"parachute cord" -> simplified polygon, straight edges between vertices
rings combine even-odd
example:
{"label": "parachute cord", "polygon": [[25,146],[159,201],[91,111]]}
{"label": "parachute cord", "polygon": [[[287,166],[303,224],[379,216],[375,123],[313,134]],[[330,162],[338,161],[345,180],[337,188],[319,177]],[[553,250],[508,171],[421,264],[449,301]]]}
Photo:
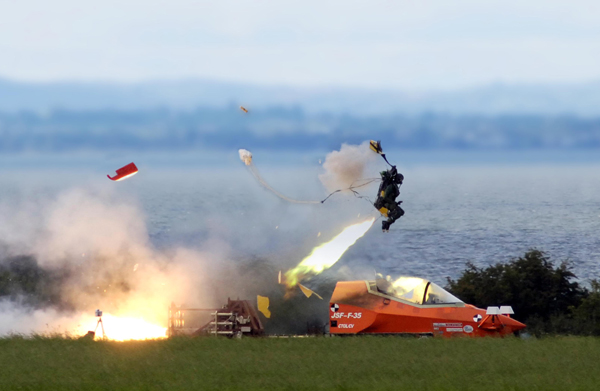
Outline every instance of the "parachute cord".
{"label": "parachute cord", "polygon": [[308,201],[296,200],[288,197],[279,192],[270,186],[262,177],[255,166],[252,163],[248,165],[249,170],[253,175],[258,182],[265,188],[270,191],[278,197],[284,200],[292,203],[301,204],[316,204],[323,203],[320,201]]}
{"label": "parachute cord", "polygon": [[358,198],[363,198],[367,199],[368,202],[371,203],[370,199],[366,196],[365,196],[360,195],[357,191],[353,190],[370,184],[376,181],[380,181],[382,179],[378,178],[366,178],[367,182],[364,183],[359,185],[353,185],[357,182],[361,180],[354,181],[351,185],[350,187],[343,189],[339,189],[329,194],[326,198],[321,201],[321,203],[323,203],[333,195],[340,192],[349,190],[350,191]]}
{"label": "parachute cord", "polygon": [[[250,163],[247,167],[255,178],[263,187],[271,192],[278,197],[289,202],[299,204],[321,204],[328,200],[334,194],[345,191],[351,191],[356,198],[364,199],[371,204],[373,204],[369,197],[361,195],[356,189],[366,186],[374,182],[382,180],[379,178],[369,178],[356,180],[347,188],[337,190],[331,193],[324,199],[320,201],[309,201],[297,200],[290,198],[271,187],[262,177],[254,164]],[[360,181],[364,181],[368,181],[364,183],[360,183]],[[361,184],[356,185],[357,181]]]}

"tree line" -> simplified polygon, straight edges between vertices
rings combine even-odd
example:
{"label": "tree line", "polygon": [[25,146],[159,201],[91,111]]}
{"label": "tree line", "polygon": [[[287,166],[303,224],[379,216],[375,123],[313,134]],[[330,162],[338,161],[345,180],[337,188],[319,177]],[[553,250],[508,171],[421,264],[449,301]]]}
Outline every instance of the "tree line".
{"label": "tree line", "polygon": [[15,113],[0,113],[0,152],[42,151],[49,152],[94,149],[183,150],[193,148],[229,149],[239,147],[240,143],[249,148],[273,148],[302,151],[338,148],[341,143],[360,143],[368,138],[385,140],[385,148],[444,149],[587,149],[600,148],[600,118],[580,118],[572,116],[512,115],[487,116],[481,115],[455,115],[436,113],[413,115],[392,114],[369,116],[359,116],[351,114],[309,113],[299,107],[291,108],[276,107],[254,111],[246,115],[238,107],[204,108],[186,111],[175,111],[164,108],[141,110],[111,110],[79,111],[55,110],[48,113],[23,112]]}
{"label": "tree line", "polygon": [[467,303],[483,308],[492,305],[511,305],[515,313],[514,317],[527,325],[527,331],[537,336],[549,334],[600,335],[600,281],[595,279],[590,281],[590,287],[582,285],[572,271],[572,266],[568,261],[563,261],[556,265],[543,251],[532,249],[523,256],[504,263],[497,263],[481,269],[470,262],[457,280],[448,278],[446,289]]}

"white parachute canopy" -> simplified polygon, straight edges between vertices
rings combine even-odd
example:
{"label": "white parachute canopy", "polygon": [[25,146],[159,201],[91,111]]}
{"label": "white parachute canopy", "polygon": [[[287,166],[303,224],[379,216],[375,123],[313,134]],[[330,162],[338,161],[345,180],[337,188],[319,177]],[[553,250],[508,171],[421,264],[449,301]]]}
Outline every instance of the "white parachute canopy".
{"label": "white parachute canopy", "polygon": [[239,149],[239,153],[240,159],[244,162],[246,166],[250,166],[252,163],[252,153],[249,151],[245,149]]}

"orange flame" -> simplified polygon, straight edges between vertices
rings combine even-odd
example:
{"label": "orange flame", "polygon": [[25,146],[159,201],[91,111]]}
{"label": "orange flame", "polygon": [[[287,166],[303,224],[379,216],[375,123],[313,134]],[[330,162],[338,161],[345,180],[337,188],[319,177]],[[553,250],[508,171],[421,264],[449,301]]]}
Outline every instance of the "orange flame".
{"label": "orange flame", "polygon": [[[102,321],[107,339],[116,341],[137,340],[153,339],[166,338],[167,328],[145,321],[141,318],[115,316],[105,312],[102,317]],[[98,318],[95,318],[89,322],[87,330],[95,330]],[[101,337],[102,331],[101,327],[96,328],[96,336]]]}

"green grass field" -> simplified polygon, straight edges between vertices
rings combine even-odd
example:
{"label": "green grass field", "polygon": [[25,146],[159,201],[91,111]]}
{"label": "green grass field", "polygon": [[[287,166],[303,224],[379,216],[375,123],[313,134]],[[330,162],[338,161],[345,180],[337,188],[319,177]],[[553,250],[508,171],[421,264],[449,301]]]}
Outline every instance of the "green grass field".
{"label": "green grass field", "polygon": [[600,338],[564,337],[524,340],[515,338],[499,339],[420,339],[393,337],[221,339],[209,338],[116,342],[73,340],[57,338],[27,338],[0,338],[0,390],[217,390],[462,390],[600,390]]}

